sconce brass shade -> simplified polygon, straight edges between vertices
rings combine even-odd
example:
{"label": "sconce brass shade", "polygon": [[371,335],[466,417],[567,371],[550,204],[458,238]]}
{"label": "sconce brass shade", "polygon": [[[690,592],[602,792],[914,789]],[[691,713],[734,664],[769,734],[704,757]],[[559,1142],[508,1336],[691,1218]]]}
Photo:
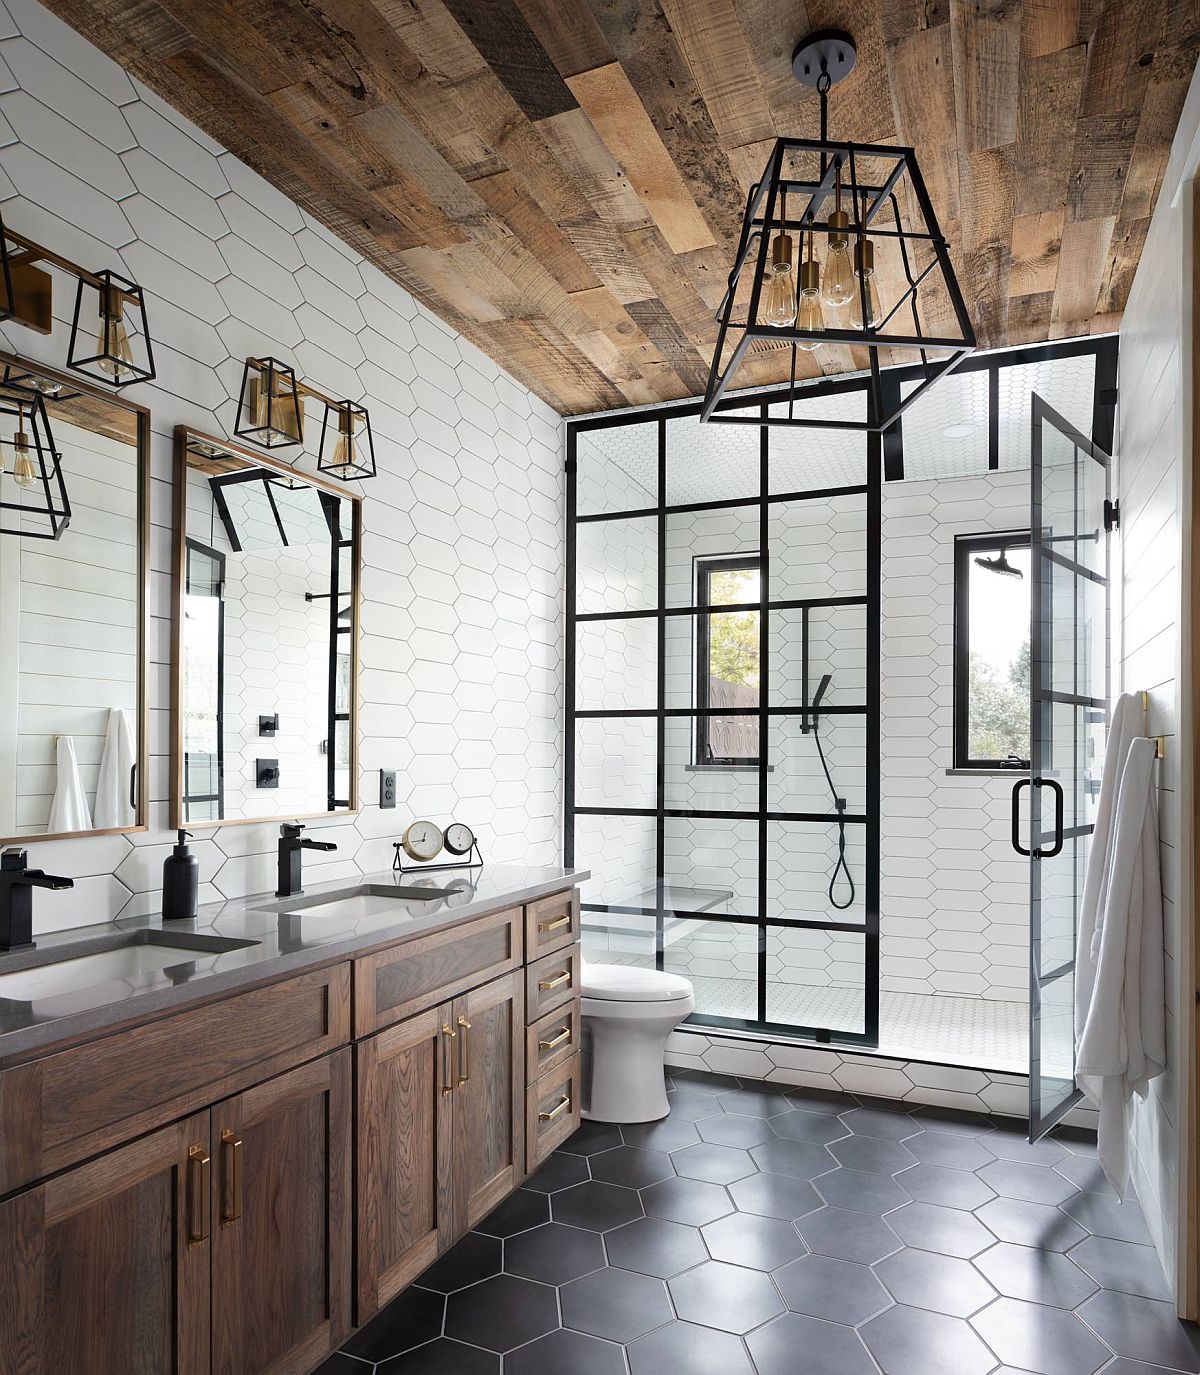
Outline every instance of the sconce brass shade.
{"label": "sconce brass shade", "polygon": [[0,535],[13,534],[32,539],[58,540],[69,525],[71,510],[61,469],[61,457],[56,448],[42,395],[30,390],[11,389],[0,393]]}
{"label": "sconce brass shade", "polygon": [[369,479],[377,474],[369,415],[365,407],[345,400],[337,403],[326,402],[317,470],[344,481]]}
{"label": "sconce brass shade", "polygon": [[[105,269],[78,280],[67,365],[84,376],[115,388],[153,379],[155,372],[143,289],[111,270]],[[89,301],[92,291],[95,295],[93,309]]]}
{"label": "sconce brass shade", "polygon": [[269,356],[261,359],[247,358],[245,366],[234,433],[267,448],[278,448],[303,444],[303,412],[295,370]]}

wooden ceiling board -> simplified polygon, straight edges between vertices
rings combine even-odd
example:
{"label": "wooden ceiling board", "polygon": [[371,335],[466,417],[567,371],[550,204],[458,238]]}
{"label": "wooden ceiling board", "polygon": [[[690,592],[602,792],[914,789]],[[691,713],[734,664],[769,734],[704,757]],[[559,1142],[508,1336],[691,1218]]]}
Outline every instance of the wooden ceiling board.
{"label": "wooden ceiling board", "polygon": [[[680,398],[703,390],[717,333],[713,313],[723,293],[748,189],[759,178],[776,136],[817,134],[818,101],[790,76],[791,49],[811,28],[847,28],[858,42],[858,66],[829,96],[831,137],[914,147],[983,348],[1116,328],[1131,284],[1200,42],[1198,6],[1176,0],[746,0],[47,0],[50,7],[465,335],[563,414]],[[787,378],[791,351],[761,347],[749,354],[738,382],[760,384]],[[797,360],[802,377],[863,365],[863,350],[824,348]],[[884,291],[896,290],[894,269],[880,253]]]}

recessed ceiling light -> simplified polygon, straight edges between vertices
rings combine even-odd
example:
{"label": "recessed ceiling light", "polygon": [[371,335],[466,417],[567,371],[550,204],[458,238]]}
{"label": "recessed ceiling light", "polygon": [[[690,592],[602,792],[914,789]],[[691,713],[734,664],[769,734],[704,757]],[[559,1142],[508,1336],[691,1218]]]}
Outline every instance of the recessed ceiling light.
{"label": "recessed ceiling light", "polygon": [[975,427],[968,423],[959,423],[945,427],[942,432],[943,437],[950,439],[958,439],[968,437],[975,433]]}

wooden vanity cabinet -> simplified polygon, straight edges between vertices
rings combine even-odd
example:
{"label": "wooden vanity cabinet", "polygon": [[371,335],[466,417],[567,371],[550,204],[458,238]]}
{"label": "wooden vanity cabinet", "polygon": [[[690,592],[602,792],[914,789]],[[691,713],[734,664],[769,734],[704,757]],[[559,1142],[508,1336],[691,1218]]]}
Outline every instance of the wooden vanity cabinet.
{"label": "wooden vanity cabinet", "polygon": [[518,1187],[524,1174],[524,1047],[523,976],[519,969],[378,1033],[355,1046],[357,1079],[357,1273],[355,1322],[359,1324],[413,1280],[445,1250]]}
{"label": "wooden vanity cabinet", "polygon": [[209,1209],[212,1175],[210,1117],[206,1111],[151,1134],[0,1203],[0,1372],[4,1375],[98,1375],[102,1372],[170,1372],[174,1375],[208,1375],[210,1368],[210,1303],[212,1227]]}

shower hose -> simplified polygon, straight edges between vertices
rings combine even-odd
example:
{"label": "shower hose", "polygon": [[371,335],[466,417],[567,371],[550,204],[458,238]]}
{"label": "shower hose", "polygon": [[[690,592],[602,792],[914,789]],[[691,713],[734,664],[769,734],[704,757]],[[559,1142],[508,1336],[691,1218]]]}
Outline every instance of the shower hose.
{"label": "shower hose", "polygon": [[[827,892],[830,904],[836,910],[843,911],[850,907],[855,900],[856,890],[846,859],[846,799],[838,796],[825,756],[819,732],[819,714],[813,713],[813,732],[818,754],[838,816],[837,820],[838,836],[838,858],[831,875]],[[839,874],[844,875],[844,882],[848,891],[845,901],[839,901],[835,894],[839,881]]]}

